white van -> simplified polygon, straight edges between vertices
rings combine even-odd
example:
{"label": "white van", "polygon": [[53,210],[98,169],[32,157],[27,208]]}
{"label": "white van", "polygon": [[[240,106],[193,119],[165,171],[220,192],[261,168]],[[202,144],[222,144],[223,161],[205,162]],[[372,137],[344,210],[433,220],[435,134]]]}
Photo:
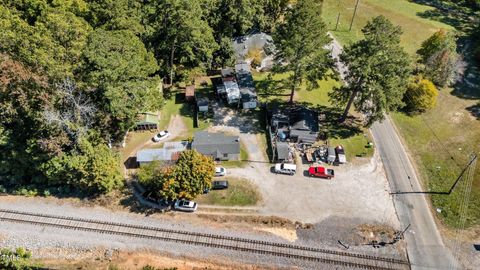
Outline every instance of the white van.
{"label": "white van", "polygon": [[279,173],[293,175],[296,173],[296,166],[295,164],[291,164],[277,163],[275,166],[275,170],[274,168],[275,173]]}

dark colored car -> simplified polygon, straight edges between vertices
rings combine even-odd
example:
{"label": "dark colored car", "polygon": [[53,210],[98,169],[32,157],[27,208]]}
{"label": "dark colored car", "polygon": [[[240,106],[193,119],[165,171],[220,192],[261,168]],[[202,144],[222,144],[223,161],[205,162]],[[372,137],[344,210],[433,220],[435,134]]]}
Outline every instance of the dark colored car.
{"label": "dark colored car", "polygon": [[221,181],[213,181],[211,189],[213,190],[217,190],[226,189],[228,188],[228,181],[224,180],[219,180]]}

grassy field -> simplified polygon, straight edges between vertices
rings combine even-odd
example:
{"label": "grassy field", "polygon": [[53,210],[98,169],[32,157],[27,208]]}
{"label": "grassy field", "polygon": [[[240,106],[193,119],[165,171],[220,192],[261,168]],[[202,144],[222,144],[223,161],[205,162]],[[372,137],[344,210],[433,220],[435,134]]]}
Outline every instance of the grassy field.
{"label": "grassy field", "polygon": [[257,190],[257,187],[249,181],[244,179],[228,178],[229,185],[228,189],[222,190],[213,190],[206,194],[201,195],[196,198],[196,202],[200,204],[227,206],[249,206],[256,205],[261,199],[261,197]]}
{"label": "grassy field", "polygon": [[[323,129],[327,131],[329,142],[333,145],[344,145],[348,160],[354,160],[359,155],[370,158],[373,154],[373,150],[365,147],[369,141],[369,130],[360,128],[356,129],[349,129],[344,127],[340,127],[337,123],[340,111],[332,106],[329,100],[328,94],[333,88],[341,85],[341,83],[333,79],[320,80],[318,89],[307,90],[305,84],[301,86],[299,90],[295,92],[294,100],[296,103],[305,105],[311,108],[317,108],[318,112],[327,114],[327,123],[323,123]],[[288,78],[288,74],[274,74],[271,78],[274,82],[269,82],[268,73],[254,73],[254,78],[257,84],[257,88],[260,95],[260,101],[263,102],[284,104],[289,101],[289,96],[290,90],[286,89],[280,82]]]}
{"label": "grassy field", "polygon": [[[357,11],[351,31],[349,31],[350,22],[353,15],[356,0],[324,0],[323,9],[323,16],[328,28],[337,39],[343,44],[347,44],[362,38],[362,34],[361,30],[371,18],[379,15],[383,15],[391,20],[395,24],[401,26],[404,33],[402,37],[402,44],[409,53],[414,53],[423,41],[440,28],[449,29],[454,29],[451,26],[435,21],[424,18],[418,15],[433,9],[432,7],[418,4],[411,1],[401,0],[361,0],[359,5]],[[340,18],[337,30],[335,32],[336,20],[340,12]]]}
{"label": "grassy field", "polygon": [[[459,85],[454,93],[451,89],[442,89],[438,99],[436,108],[422,115],[411,116],[400,113],[395,113],[391,115],[401,135],[414,159],[426,189],[433,191],[448,191],[467,162],[472,151],[480,152],[480,117],[475,113],[480,95],[480,86],[475,92]],[[412,1],[400,0],[383,1],[379,0],[361,0],[353,26],[352,31],[347,31],[353,11],[355,0],[324,0],[323,15],[331,31],[341,43],[346,44],[360,39],[362,35],[360,30],[370,18],[381,14],[390,19],[393,23],[401,26],[403,30],[402,44],[409,53],[413,55],[423,41],[440,28],[452,30],[454,25],[461,25],[452,20],[450,25],[431,19],[427,19],[424,14],[438,12],[433,7],[417,4]],[[462,186],[466,182],[461,182],[450,196],[440,195],[432,195],[433,207],[441,209],[441,213],[437,213],[445,224],[453,227],[458,226],[458,217]],[[480,223],[480,176],[480,169],[477,168],[470,201],[469,210],[467,217],[467,225]],[[340,13],[340,21],[338,29],[334,31],[338,13]],[[471,96],[467,99],[461,99],[462,93],[467,93]]]}

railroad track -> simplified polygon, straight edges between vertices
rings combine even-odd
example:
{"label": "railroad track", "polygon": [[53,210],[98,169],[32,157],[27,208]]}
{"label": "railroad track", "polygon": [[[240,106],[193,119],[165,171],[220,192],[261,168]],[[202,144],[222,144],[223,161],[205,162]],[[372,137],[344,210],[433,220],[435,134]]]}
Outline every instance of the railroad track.
{"label": "railroad track", "polygon": [[87,231],[99,233],[165,241],[230,250],[266,255],[333,265],[349,268],[390,270],[397,269],[410,269],[410,264],[405,260],[332,250],[319,248],[273,242],[269,242],[251,239],[186,231],[111,222],[81,218],[77,218],[54,215],[50,215],[27,212],[12,210],[0,209],[0,221],[9,222],[30,224],[38,226],[44,226],[83,231]]}

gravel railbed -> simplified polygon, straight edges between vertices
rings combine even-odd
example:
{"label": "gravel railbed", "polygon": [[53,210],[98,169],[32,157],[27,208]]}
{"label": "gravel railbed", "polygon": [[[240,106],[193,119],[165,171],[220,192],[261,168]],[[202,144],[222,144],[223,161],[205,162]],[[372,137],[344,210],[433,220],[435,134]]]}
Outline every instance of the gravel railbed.
{"label": "gravel railbed", "polygon": [[[213,259],[224,258],[232,261],[250,263],[258,265],[272,265],[289,268],[293,266],[303,269],[318,269],[319,265],[309,262],[278,257],[206,247],[156,240],[133,238],[124,236],[103,234],[93,232],[79,231],[58,228],[37,226],[6,222],[0,222],[0,246],[9,247],[24,247],[32,251],[50,248],[61,248],[71,250],[77,250],[78,254],[74,252],[58,254],[51,254],[50,259],[75,259],[83,252],[99,248],[125,250],[149,249],[167,253],[173,256],[182,256],[186,254],[204,259]],[[136,225],[140,225],[171,229],[184,230],[202,233],[209,233],[228,236],[254,239],[264,241],[283,243],[291,243],[275,235],[244,230],[232,230],[195,225],[184,221],[176,221],[155,217],[145,217],[138,214],[113,212],[98,208],[75,207],[68,204],[61,205],[30,200],[19,200],[6,202],[0,201],[0,208],[5,209],[46,214],[92,219]],[[338,266],[322,265],[321,269],[337,269]],[[318,242],[313,244],[317,247],[329,247]]]}

